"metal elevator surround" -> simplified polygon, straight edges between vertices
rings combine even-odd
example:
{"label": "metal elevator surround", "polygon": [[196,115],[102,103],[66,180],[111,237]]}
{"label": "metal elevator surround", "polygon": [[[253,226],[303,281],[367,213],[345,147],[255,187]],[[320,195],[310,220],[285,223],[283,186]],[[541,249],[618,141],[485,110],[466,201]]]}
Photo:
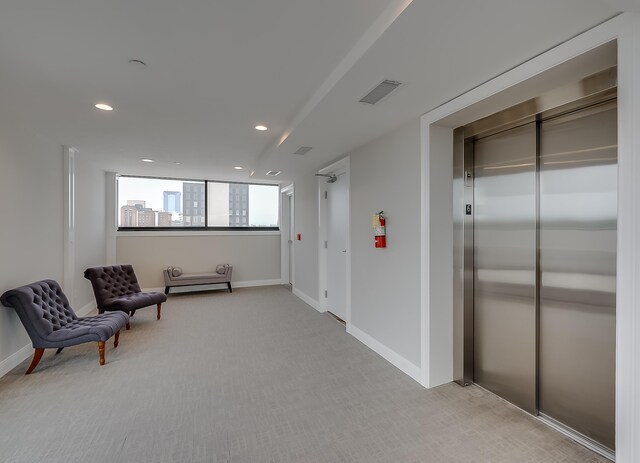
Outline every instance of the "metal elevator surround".
{"label": "metal elevator surround", "polygon": [[571,85],[455,130],[453,168],[454,236],[454,376],[459,384],[478,384],[567,433],[585,445],[612,459],[615,442],[615,337],[617,201],[617,135],[615,69],[608,69]]}

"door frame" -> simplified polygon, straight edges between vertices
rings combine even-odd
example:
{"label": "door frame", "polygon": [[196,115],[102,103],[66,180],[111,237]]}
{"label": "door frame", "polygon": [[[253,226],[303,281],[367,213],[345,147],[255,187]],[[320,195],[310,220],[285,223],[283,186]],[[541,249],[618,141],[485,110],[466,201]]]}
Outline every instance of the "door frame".
{"label": "door frame", "polygon": [[[346,190],[347,201],[346,208],[346,228],[347,246],[346,267],[345,272],[346,278],[345,285],[346,331],[350,333],[351,323],[351,228],[350,224],[351,220],[350,211],[350,157],[347,156],[319,170],[318,173],[323,174],[329,174],[344,175]],[[327,225],[327,207],[324,195],[327,190],[326,177],[318,177],[318,204],[319,218],[318,251],[319,261],[318,266],[319,286],[319,308],[321,312],[327,311],[327,299],[324,295],[327,288],[327,249],[323,246],[328,234]]]}
{"label": "door frame", "polygon": [[[281,247],[281,284],[285,285],[291,283],[292,291],[295,286],[294,282],[295,278],[295,240],[292,246],[289,246],[288,240],[291,233],[290,224],[295,222],[295,190],[293,183],[280,188],[280,225]],[[289,197],[292,199],[289,208]],[[289,268],[291,262],[291,270]]]}

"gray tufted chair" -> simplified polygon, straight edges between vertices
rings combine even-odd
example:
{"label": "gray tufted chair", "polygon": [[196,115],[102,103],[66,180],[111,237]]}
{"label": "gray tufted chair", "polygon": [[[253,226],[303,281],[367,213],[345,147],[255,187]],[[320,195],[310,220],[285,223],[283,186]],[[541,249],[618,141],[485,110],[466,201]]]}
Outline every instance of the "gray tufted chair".
{"label": "gray tufted chair", "polygon": [[131,265],[116,265],[100,267],[88,268],[84,273],[84,277],[91,281],[99,312],[112,311],[120,311],[125,312],[132,316],[137,309],[153,305],[157,305],[157,320],[161,319],[161,304],[167,300],[166,294],[156,292],[141,292],[136,275]]}
{"label": "gray tufted chair", "polygon": [[97,342],[100,356],[100,365],[104,365],[105,342],[114,335],[114,347],[118,346],[119,332],[129,321],[128,315],[121,313],[107,314],[90,317],[79,318],[70,306],[68,301],[59,284],[53,280],[43,280],[5,292],[0,298],[0,302],[5,306],[14,308],[32,341],[35,351],[33,359],[26,373],[30,374],[37,365],[42,357],[45,348],[58,348],[56,354],[60,353],[63,348],[87,342]]}

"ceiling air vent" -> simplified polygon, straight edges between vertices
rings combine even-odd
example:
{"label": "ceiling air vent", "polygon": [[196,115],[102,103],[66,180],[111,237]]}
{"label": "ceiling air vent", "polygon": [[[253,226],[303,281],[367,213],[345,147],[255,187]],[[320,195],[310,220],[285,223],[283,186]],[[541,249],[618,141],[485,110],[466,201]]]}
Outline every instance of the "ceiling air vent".
{"label": "ceiling air vent", "polygon": [[371,104],[374,105],[402,84],[400,82],[388,80],[384,80],[366,95],[362,99],[358,100],[363,103]]}
{"label": "ceiling air vent", "polygon": [[301,147],[292,154],[299,155],[304,155],[309,152],[312,148],[313,147],[303,146]]}
{"label": "ceiling air vent", "polygon": [[281,171],[277,171],[271,170],[265,173],[266,176],[277,176],[281,174]]}

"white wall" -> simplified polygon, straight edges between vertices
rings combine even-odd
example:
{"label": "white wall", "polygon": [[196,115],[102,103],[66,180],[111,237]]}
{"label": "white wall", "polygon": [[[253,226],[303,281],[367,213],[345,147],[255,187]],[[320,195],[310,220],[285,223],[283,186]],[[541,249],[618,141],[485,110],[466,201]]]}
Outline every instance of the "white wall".
{"label": "white wall", "polygon": [[75,250],[74,289],[75,293],[72,297],[72,306],[77,309],[95,302],[90,282],[83,277],[83,273],[86,268],[105,264],[106,256],[106,220],[105,209],[106,195],[105,172],[80,153],[75,155]]}
{"label": "white wall", "polygon": [[185,273],[213,272],[217,264],[228,263],[233,265],[232,282],[249,282],[257,284],[280,284],[280,234],[230,235],[195,235],[165,236],[158,234],[128,235],[123,231],[116,239],[116,260],[118,264],[132,264],[142,288],[157,288],[164,287],[162,269],[168,266],[181,266]]}
{"label": "white wall", "polygon": [[[15,287],[41,279],[52,278],[60,281],[62,277],[63,210],[62,185],[63,172],[62,149],[59,144],[39,137],[14,121],[12,115],[0,113],[0,195],[2,199],[0,217],[0,253],[2,265],[0,265],[0,293]],[[0,374],[4,374],[3,368],[9,358],[30,343],[29,339],[13,309],[0,307]]]}
{"label": "white wall", "polygon": [[[351,190],[350,194],[352,287],[351,294],[351,325],[416,366],[420,365],[420,122],[415,120],[381,137],[351,153]],[[372,215],[382,210],[387,220],[387,249],[375,249],[372,226]]]}
{"label": "white wall", "polygon": [[[0,197],[4,198],[0,212],[0,254],[3,265],[0,266],[0,294],[9,289],[43,279],[53,279],[62,283],[63,277],[63,242],[64,238],[63,219],[63,187],[64,169],[62,145],[56,141],[43,138],[13,114],[0,111]],[[76,158],[76,211],[74,294],[67,294],[73,307],[78,311],[93,301],[93,293],[81,275],[87,265],[99,264],[105,260],[104,214],[105,194],[104,172],[98,169],[87,159],[78,154]],[[0,377],[31,354],[31,342],[13,309],[0,307]]]}

